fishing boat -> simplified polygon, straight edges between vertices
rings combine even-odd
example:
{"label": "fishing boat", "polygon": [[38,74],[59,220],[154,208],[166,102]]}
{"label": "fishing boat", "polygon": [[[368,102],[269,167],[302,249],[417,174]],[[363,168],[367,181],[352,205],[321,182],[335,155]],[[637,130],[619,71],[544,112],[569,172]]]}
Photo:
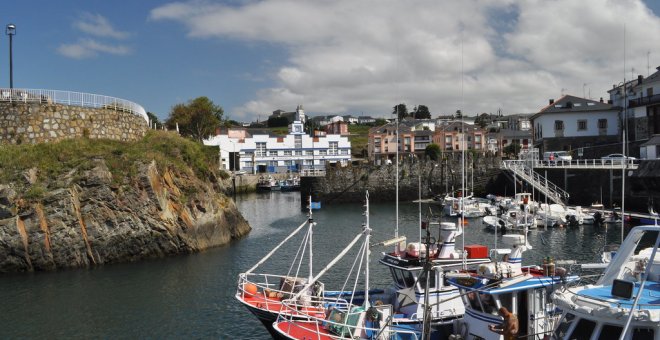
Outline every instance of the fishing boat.
{"label": "fishing boat", "polygon": [[499,261],[481,265],[476,272],[462,273],[449,279],[449,284],[459,289],[461,298],[466,310],[464,317],[454,322],[454,337],[463,339],[496,340],[503,339],[502,335],[491,330],[489,326],[502,324],[504,320],[497,312],[503,307],[517,316],[519,323],[518,337],[522,339],[542,339],[553,331],[553,322],[558,316],[552,303],[548,298],[548,293],[578,279],[576,275],[568,276],[565,269],[556,267],[551,259],[547,258],[543,266],[521,266],[523,252],[531,248],[525,235],[511,234],[502,236],[502,242],[510,249],[494,249],[493,253],[504,258]]}
{"label": "fishing boat", "polygon": [[[325,316],[326,307],[331,304],[336,305],[347,304],[344,297],[349,296],[356,301],[362,301],[365,297],[365,291],[326,291],[323,283],[318,280],[314,280],[314,285],[309,284],[313,277],[312,266],[312,260],[313,256],[312,245],[313,228],[316,224],[312,217],[311,203],[309,207],[308,219],[297,228],[251,268],[245,272],[239,274],[235,298],[262,322],[268,331],[275,337],[280,336],[273,329],[272,324],[283,311],[282,301],[296,296],[296,308],[286,310],[291,319],[306,319],[313,316],[320,317]],[[288,270],[282,270],[286,274],[256,273],[255,270],[272,256],[284,245],[302,230],[307,230]],[[305,278],[301,276],[300,270],[307,263],[308,272]],[[383,293],[383,290],[372,290],[371,294]],[[308,257],[305,260],[305,253]]]}
{"label": "fishing boat", "polygon": [[256,189],[256,190],[261,192],[274,191],[279,191],[281,188],[279,181],[275,180],[272,176],[268,175],[269,176],[260,176],[257,182]]}
{"label": "fishing boat", "polygon": [[512,225],[501,217],[488,215],[482,218],[482,222],[487,229],[494,231],[503,232],[507,230],[512,228]]}
{"label": "fishing boat", "polygon": [[[328,311],[326,316],[311,314],[306,319],[296,318],[295,314],[299,307],[298,300],[302,294],[298,293],[290,299],[283,300],[283,311],[273,324],[273,328],[277,333],[278,338],[302,340],[311,339],[327,340],[332,339],[420,339],[422,334],[407,326],[394,324],[392,319],[395,314],[394,305],[371,301],[368,292],[362,302],[357,302],[350,298],[346,304],[324,304]],[[365,272],[363,280],[366,293],[369,289],[369,260],[370,236],[368,194],[365,212],[366,220],[360,233],[314,278],[310,280],[304,289],[308,289],[331,267],[341,259],[362,239],[358,252],[354,257],[355,261],[348,276],[347,281],[353,278],[356,285],[361,279],[360,273]],[[356,272],[352,270],[358,268]],[[360,269],[364,266],[364,270]]]}
{"label": "fishing boat", "polygon": [[599,280],[594,285],[585,285],[554,291],[554,302],[563,312],[553,334],[553,339],[660,339],[660,261],[656,257],[657,249],[660,242],[660,227],[655,225],[633,227],[619,248]]}
{"label": "fishing boat", "polygon": [[[400,325],[406,324],[421,332],[424,321],[428,322],[432,327],[441,333],[448,334],[453,326],[453,321],[462,317],[465,311],[463,304],[457,299],[459,290],[447,284],[447,277],[461,270],[474,269],[478,266],[490,262],[487,247],[482,245],[466,245],[463,250],[454,249],[456,238],[464,232],[462,226],[451,222],[428,223],[426,229],[428,234],[424,242],[410,242],[406,247],[396,246],[393,252],[385,252],[379,262],[389,268],[393,279],[391,285],[385,289],[385,297],[387,302],[392,304],[396,312],[392,317],[393,322]],[[430,236],[436,232],[433,228],[437,228],[438,236]],[[401,243],[406,244],[404,239]]]}

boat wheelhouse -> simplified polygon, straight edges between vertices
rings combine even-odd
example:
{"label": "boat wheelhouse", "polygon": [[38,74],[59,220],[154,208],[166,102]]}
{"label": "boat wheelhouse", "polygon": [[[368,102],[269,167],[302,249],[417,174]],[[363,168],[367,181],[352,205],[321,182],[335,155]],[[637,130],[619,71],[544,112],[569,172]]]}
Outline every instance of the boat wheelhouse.
{"label": "boat wheelhouse", "polygon": [[551,292],[570,282],[577,280],[577,276],[566,276],[563,269],[555,269],[554,263],[548,260],[544,267],[532,266],[521,266],[523,252],[530,248],[524,235],[503,235],[503,243],[510,246],[510,249],[496,249],[492,252],[503,256],[503,260],[482,265],[476,272],[453,277],[448,282],[459,289],[461,298],[466,310],[464,317],[454,323],[454,334],[460,334],[463,339],[504,340],[502,335],[489,329],[489,325],[500,325],[504,319],[498,314],[498,310],[503,307],[518,317],[518,337],[526,339],[541,339],[553,331],[554,323],[559,316],[549,298]]}
{"label": "boat wheelhouse", "polygon": [[[379,262],[389,268],[393,279],[391,285],[385,289],[385,296],[389,296],[388,300],[394,307],[393,321],[398,324],[414,324],[419,328],[424,320],[425,306],[429,306],[428,316],[432,325],[450,331],[454,320],[462,317],[465,311],[463,304],[458,298],[458,290],[447,282],[447,276],[462,270],[472,268],[491,261],[488,255],[487,247],[480,245],[466,245],[464,251],[455,250],[455,238],[463,233],[462,227],[457,227],[455,223],[447,222],[429,224],[429,228],[439,224],[439,241],[428,246],[420,242],[413,242],[404,247],[399,243],[393,252],[385,253]],[[427,275],[425,269],[427,254],[428,256],[429,270]]]}
{"label": "boat wheelhouse", "polygon": [[660,226],[640,226],[632,229],[610,262],[603,275],[595,284],[569,288],[554,293],[555,304],[564,311],[553,335],[553,339],[616,339],[631,340],[660,339],[660,261],[655,257],[660,239]]}

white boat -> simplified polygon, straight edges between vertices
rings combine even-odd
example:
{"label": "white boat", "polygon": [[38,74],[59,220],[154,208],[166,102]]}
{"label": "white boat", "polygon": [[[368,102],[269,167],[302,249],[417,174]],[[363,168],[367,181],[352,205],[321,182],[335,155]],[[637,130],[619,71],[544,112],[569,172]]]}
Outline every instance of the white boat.
{"label": "white boat", "polygon": [[482,221],[485,226],[490,230],[497,231],[501,232],[506,230],[511,229],[512,225],[500,217],[487,215],[482,218]]}
{"label": "white boat", "polygon": [[499,340],[504,339],[502,335],[491,330],[488,326],[502,324],[503,318],[498,314],[498,310],[503,307],[517,316],[519,323],[517,338],[524,339],[542,339],[553,331],[553,320],[556,316],[554,307],[548,299],[548,293],[563,286],[565,283],[575,281],[578,276],[566,276],[564,268],[556,268],[552,261],[548,260],[543,267],[521,265],[523,252],[531,248],[524,235],[503,235],[502,242],[511,249],[498,249],[493,251],[504,256],[501,262],[495,262],[480,266],[477,272],[463,274],[450,279],[448,283],[459,288],[466,312],[462,320],[457,320],[454,329],[454,338],[481,340]]}
{"label": "white boat", "polygon": [[507,223],[511,225],[510,229],[522,231],[522,230],[537,229],[537,221],[534,215],[526,211],[522,211],[514,208],[507,211],[502,217]]}
{"label": "white boat", "polygon": [[[601,278],[594,285],[585,285],[554,292],[554,303],[563,310],[560,321],[556,324],[553,339],[656,339],[660,339],[660,260],[655,256],[660,242],[660,226],[640,226],[632,229],[612,259]],[[645,248],[643,245],[654,239],[656,244],[651,248]],[[636,253],[639,248],[643,249]]]}

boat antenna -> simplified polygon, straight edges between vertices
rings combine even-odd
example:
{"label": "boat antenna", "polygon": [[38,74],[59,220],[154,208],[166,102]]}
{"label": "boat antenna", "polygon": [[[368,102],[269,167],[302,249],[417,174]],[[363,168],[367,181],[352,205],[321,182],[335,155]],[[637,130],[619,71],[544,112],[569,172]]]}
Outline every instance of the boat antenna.
{"label": "boat antenna", "polygon": [[[464,120],[463,116],[463,112],[461,111],[461,116],[462,142],[462,160],[461,164],[462,176],[462,193],[460,202],[461,204],[461,209],[462,213],[459,219],[460,225],[461,230],[463,230],[464,223],[465,201],[465,180],[465,150],[467,146],[466,143],[466,136]],[[463,37],[463,33],[461,30],[461,109],[463,111],[464,103],[464,52]],[[462,242],[463,256],[465,256],[465,235],[466,234],[462,233]],[[466,270],[465,262],[463,260],[464,268]]]}
{"label": "boat antenna", "polygon": [[[423,268],[423,271],[425,279],[424,309],[423,320],[423,326],[422,335],[424,340],[430,340],[431,330],[431,307],[429,304],[430,274],[431,276],[433,271],[433,266],[430,257],[431,245],[432,241],[430,231],[430,217],[429,222],[426,228],[426,236],[425,245],[426,249],[425,254],[425,260]],[[421,235],[421,228],[420,233]]]}
{"label": "boat antenna", "polygon": [[628,117],[626,105],[626,91],[627,93],[626,84],[625,72],[626,64],[626,26],[624,22],[623,33],[623,58],[624,65],[623,93],[623,103],[623,127],[624,127],[622,135],[622,151],[623,155],[622,166],[622,175],[621,210],[621,245],[624,241],[625,211],[625,176],[627,164],[626,151],[627,144],[626,139],[627,125]]}
{"label": "boat antenna", "polygon": [[308,213],[309,235],[309,265],[308,263],[309,269],[309,279],[310,281],[313,277],[313,246],[312,242],[313,238],[313,228],[316,224],[313,219],[312,214],[312,197],[310,194],[309,199],[309,209]]}

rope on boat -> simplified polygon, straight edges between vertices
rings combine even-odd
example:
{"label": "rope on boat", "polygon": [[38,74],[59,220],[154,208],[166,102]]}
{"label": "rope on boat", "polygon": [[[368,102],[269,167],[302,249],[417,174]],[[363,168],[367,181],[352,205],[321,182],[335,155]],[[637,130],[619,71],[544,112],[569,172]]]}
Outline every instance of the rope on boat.
{"label": "rope on boat", "polygon": [[262,264],[271,256],[285,243],[296,234],[306,225],[308,221],[307,220],[304,222],[295,230],[287,237],[282,241],[274,248],[263,258],[247,271],[246,270],[245,274],[248,274],[255,270],[258,266]]}

